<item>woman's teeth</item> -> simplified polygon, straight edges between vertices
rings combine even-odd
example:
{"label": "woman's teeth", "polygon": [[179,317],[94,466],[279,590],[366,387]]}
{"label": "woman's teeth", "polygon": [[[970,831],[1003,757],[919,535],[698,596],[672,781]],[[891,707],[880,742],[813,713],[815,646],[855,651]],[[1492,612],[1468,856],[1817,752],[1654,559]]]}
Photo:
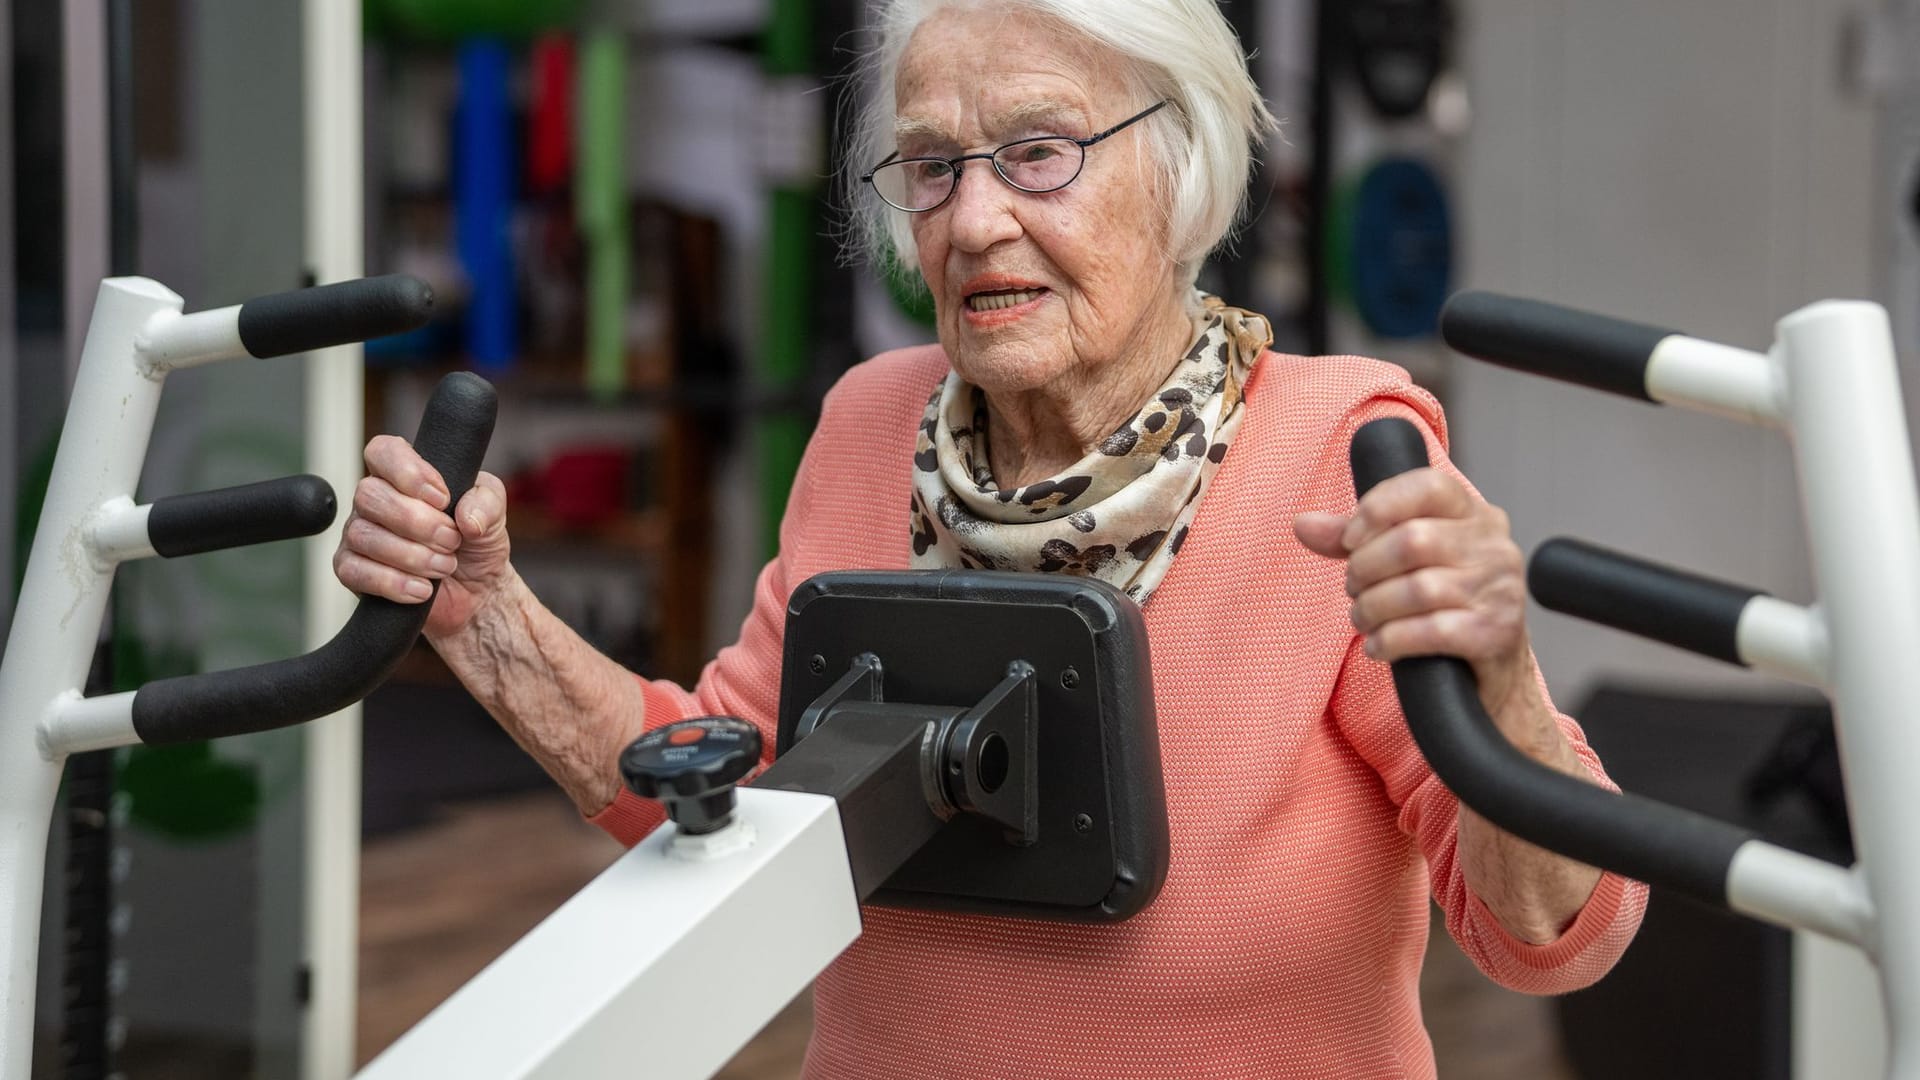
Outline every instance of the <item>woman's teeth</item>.
{"label": "woman's teeth", "polygon": [[1038,298],[1044,290],[1023,290],[1021,291],[976,294],[966,300],[971,311],[987,311],[1013,307]]}

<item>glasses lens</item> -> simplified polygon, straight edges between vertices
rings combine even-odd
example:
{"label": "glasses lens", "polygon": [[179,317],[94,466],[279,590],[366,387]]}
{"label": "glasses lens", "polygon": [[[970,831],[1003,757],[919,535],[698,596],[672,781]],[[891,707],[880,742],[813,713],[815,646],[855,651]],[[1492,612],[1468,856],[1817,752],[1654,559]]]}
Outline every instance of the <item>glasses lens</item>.
{"label": "glasses lens", "polygon": [[935,159],[910,159],[885,165],[874,171],[872,182],[878,194],[893,207],[908,211],[920,211],[930,209],[942,203],[950,194],[954,185],[954,168],[948,161]]}
{"label": "glasses lens", "polygon": [[996,152],[993,163],[1004,179],[1015,187],[1030,192],[1049,192],[1065,186],[1077,176],[1083,161],[1083,149],[1072,140],[1059,138],[1030,140],[1006,145]]}

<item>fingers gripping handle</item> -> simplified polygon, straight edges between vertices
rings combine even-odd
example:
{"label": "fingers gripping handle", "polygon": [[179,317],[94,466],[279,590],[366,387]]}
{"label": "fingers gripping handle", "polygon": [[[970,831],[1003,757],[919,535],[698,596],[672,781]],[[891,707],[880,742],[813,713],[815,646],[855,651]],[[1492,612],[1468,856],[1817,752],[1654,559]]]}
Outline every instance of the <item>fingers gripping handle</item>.
{"label": "fingers gripping handle", "polygon": [[[132,707],[134,732],[146,743],[180,742],[276,729],[327,715],[365,697],[391,674],[424,627],[432,602],[405,605],[375,597],[363,597],[345,626],[332,640],[304,656],[232,670],[161,680],[143,686],[135,696]],[[470,373],[455,373],[443,379],[426,408],[414,446],[446,481],[453,504],[472,486],[493,427],[496,406],[492,386]]]}
{"label": "fingers gripping handle", "polygon": [[[1545,766],[1520,752],[1497,728],[1481,704],[1472,668],[1459,658],[1434,656],[1398,660],[1392,666],[1394,683],[1412,735],[1433,770],[1461,802],[1503,830],[1581,862],[1684,893],[1717,906],[1727,906],[1727,876],[1735,851],[1754,837],[1752,832],[1638,796],[1618,795]],[[1410,422],[1385,418],[1363,426],[1353,437],[1351,459],[1357,494],[1363,495],[1382,479],[1427,464],[1424,440]]]}

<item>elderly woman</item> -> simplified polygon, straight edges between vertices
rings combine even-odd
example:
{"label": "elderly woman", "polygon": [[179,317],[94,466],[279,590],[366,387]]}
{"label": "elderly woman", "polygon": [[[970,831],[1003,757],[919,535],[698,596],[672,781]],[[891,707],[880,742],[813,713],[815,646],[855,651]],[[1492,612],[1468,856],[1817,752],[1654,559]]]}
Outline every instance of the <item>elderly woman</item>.
{"label": "elderly woman", "polygon": [[[443,580],[426,634],[469,689],[601,827],[632,844],[661,818],[618,784],[615,757],[641,731],[691,714],[735,714],[769,728],[775,717],[784,601],[803,579],[829,569],[963,566],[1099,576],[1142,604],[1151,640],[1172,845],[1171,873],[1155,905],[1124,924],[1072,925],[886,909],[866,910],[863,937],[818,980],[809,1077],[1425,1077],[1435,1070],[1415,991],[1433,896],[1466,954],[1500,984],[1540,994],[1573,990],[1602,976],[1629,942],[1644,906],[1644,888],[1528,846],[1461,808],[1428,769],[1405,729],[1386,666],[1397,657],[1446,652],[1471,661],[1485,705],[1518,748],[1561,771],[1606,784],[1577,727],[1548,702],[1524,630],[1521,561],[1502,512],[1481,500],[1446,461],[1440,408],[1397,368],[1359,358],[1273,355],[1265,319],[1194,291],[1197,266],[1231,228],[1255,142],[1271,124],[1214,0],[897,0],[882,6],[863,198],[868,240],[917,266],[937,305],[939,345],[889,353],[852,369],[829,395],[739,642],[722,651],[693,690],[637,679],[583,643],[538,602],[512,568],[502,484],[484,474],[447,523],[444,484],[400,439],[373,439],[335,570],[356,591],[418,602]],[[1401,416],[1425,430],[1436,467],[1394,478],[1353,506],[1345,449],[1360,423]],[[1240,733],[1232,759],[1216,749],[1223,724]]]}

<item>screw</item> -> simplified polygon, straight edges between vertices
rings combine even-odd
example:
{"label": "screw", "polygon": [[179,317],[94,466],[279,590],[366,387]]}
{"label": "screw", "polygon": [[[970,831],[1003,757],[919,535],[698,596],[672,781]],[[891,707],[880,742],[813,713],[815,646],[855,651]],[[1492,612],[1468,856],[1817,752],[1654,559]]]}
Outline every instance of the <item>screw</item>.
{"label": "screw", "polygon": [[1077,670],[1071,666],[1062,671],[1060,678],[1060,684],[1064,689],[1073,690],[1079,685],[1079,676]]}
{"label": "screw", "polygon": [[827,665],[826,660],[823,655],[815,654],[809,659],[808,663],[810,671],[816,675],[823,674],[826,670]]}
{"label": "screw", "polygon": [[1085,813],[1081,813],[1074,816],[1073,824],[1076,831],[1083,834],[1090,832],[1093,826],[1093,820],[1091,816]]}

